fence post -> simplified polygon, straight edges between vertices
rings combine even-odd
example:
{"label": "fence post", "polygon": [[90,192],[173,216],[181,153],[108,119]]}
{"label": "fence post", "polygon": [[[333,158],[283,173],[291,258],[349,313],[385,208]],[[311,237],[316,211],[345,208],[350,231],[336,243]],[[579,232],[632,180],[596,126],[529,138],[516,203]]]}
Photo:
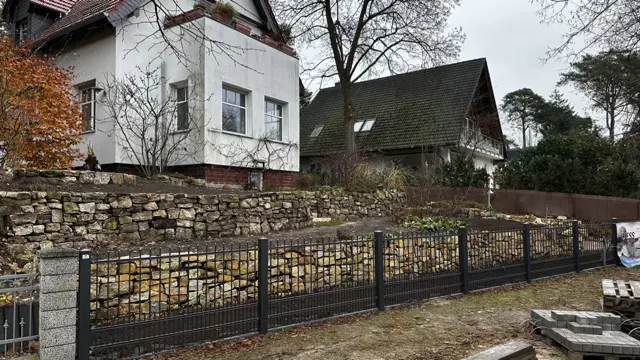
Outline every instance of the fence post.
{"label": "fence post", "polygon": [[617,244],[618,240],[617,231],[617,218],[612,218],[611,229],[611,245],[613,248],[613,259],[614,266],[616,266],[620,264],[620,260],[618,256],[618,251]]}
{"label": "fence post", "polygon": [[78,360],[89,360],[91,342],[90,331],[91,327],[90,310],[91,280],[91,250],[81,250],[79,258],[79,274],[78,305]]}
{"label": "fence post", "polygon": [[523,254],[525,269],[525,275],[527,283],[531,283],[531,232],[529,223],[525,223],[523,227]]}
{"label": "fence post", "polygon": [[459,261],[461,276],[461,289],[464,294],[469,293],[469,272],[468,253],[467,228],[463,226],[458,228],[458,235],[459,257]]}
{"label": "fence post", "polygon": [[258,294],[259,328],[259,333],[264,334],[268,333],[269,301],[269,286],[268,282],[269,278],[269,241],[265,238],[259,238],[258,261]]}
{"label": "fence post", "polygon": [[579,225],[577,220],[573,220],[572,223],[572,242],[573,252],[575,263],[576,272],[580,272],[581,271],[580,266],[580,247],[579,236],[580,238],[579,229]]}
{"label": "fence post", "polygon": [[385,242],[384,235],[382,231],[375,231],[374,234],[375,258],[375,273],[376,295],[376,300],[377,306],[379,311],[385,311],[385,298],[384,300],[385,292],[385,258],[384,254],[385,246]]}
{"label": "fence post", "polygon": [[52,360],[75,359],[77,348],[77,328],[76,319],[77,313],[78,277],[78,250],[66,248],[47,248],[40,251],[39,256],[41,262],[40,267],[40,308],[39,319],[40,323],[39,334],[40,349],[39,358],[43,360]]}

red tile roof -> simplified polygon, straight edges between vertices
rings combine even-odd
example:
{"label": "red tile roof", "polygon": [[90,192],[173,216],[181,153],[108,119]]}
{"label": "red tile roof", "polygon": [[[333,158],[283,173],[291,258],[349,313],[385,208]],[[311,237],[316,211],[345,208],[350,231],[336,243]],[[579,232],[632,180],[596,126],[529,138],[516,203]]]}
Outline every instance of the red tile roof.
{"label": "red tile roof", "polygon": [[63,13],[67,14],[76,1],[74,0],[31,0],[32,3]]}
{"label": "red tile roof", "polygon": [[[109,12],[113,11],[122,0],[77,0],[66,15],[52,24],[52,25],[43,31],[34,42],[38,43],[48,39],[51,39],[67,31],[71,30],[72,27],[87,24],[98,20],[107,16]],[[47,2],[52,0],[43,0]]]}

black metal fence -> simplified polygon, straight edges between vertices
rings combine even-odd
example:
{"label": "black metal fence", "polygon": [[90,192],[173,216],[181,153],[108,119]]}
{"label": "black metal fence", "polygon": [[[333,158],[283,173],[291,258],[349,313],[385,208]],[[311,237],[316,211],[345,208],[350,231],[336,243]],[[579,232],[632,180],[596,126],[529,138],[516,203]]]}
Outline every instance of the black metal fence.
{"label": "black metal fence", "polygon": [[262,238],[257,244],[235,244],[152,249],[124,252],[82,252],[80,257],[79,332],[79,359],[112,359],[165,350],[186,344],[259,334],[267,331],[344,315],[368,311],[405,303],[527,281],[615,264],[615,224],[581,224],[573,222],[559,225],[528,225],[490,230],[457,229],[457,233],[408,233],[386,234],[380,232],[346,241],[327,239],[315,241],[270,241]]}
{"label": "black metal fence", "polygon": [[0,325],[2,328],[0,331],[0,354],[19,354],[33,350],[33,343],[38,340],[39,316],[38,296],[39,292],[38,274],[34,273],[24,274],[17,274],[17,267],[14,263],[14,273],[0,276]]}

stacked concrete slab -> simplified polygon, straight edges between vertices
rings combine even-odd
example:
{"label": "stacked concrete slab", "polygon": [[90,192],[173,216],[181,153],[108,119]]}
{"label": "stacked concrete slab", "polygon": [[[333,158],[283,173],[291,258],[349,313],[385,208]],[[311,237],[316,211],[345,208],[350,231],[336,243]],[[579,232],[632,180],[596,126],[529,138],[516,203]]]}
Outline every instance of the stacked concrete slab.
{"label": "stacked concrete slab", "polygon": [[561,346],[567,350],[570,360],[579,360],[586,356],[598,356],[607,360],[640,357],[640,341],[620,331],[620,327],[622,320],[619,316],[613,314],[600,312],[566,311],[554,310],[532,310],[531,315],[532,323],[549,342]]}
{"label": "stacked concrete slab", "polygon": [[535,350],[531,344],[526,343],[519,341],[511,341],[504,344],[491,348],[469,357],[468,357],[463,360],[537,360]]}

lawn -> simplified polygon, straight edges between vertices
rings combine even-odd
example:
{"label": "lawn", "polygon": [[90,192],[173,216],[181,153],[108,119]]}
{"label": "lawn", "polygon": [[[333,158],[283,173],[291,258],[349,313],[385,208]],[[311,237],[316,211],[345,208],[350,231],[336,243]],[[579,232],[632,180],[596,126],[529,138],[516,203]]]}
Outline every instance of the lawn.
{"label": "lawn", "polygon": [[518,338],[535,343],[539,360],[560,359],[554,350],[541,343],[535,341],[528,327],[529,311],[534,308],[544,308],[586,310],[596,310],[600,308],[602,278],[640,280],[640,271],[622,268],[608,268],[536,282],[486,291],[466,296],[448,299],[440,299],[363,316],[345,318],[329,323],[273,333],[268,335],[245,340],[194,347],[151,357],[156,360],[197,360],[290,359],[311,360],[364,359],[456,360],[511,339]]}

